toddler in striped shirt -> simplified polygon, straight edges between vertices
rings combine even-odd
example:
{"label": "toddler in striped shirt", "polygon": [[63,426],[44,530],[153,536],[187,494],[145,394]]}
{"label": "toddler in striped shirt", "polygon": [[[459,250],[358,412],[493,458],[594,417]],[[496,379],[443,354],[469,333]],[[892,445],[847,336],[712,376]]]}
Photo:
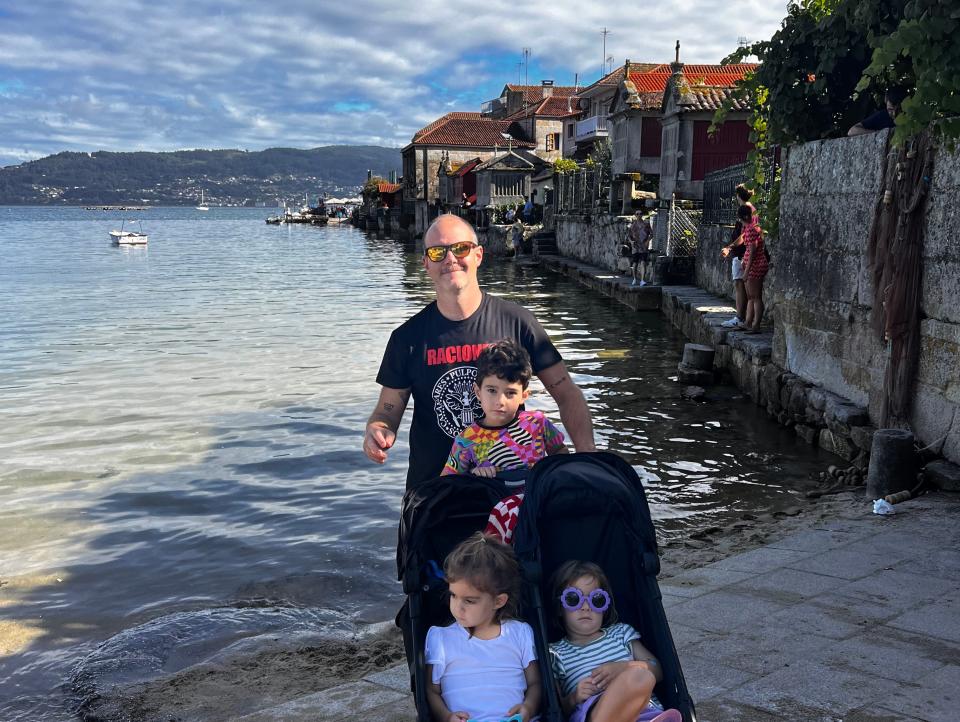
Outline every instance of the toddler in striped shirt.
{"label": "toddler in striped shirt", "polygon": [[641,642],[639,633],[630,625],[619,622],[606,576],[600,567],[593,563],[571,560],[562,565],[554,575],[555,598],[565,635],[564,639],[550,645],[551,666],[560,689],[561,703],[570,722],[584,722],[589,717],[590,722],[682,722],[682,715],[676,709],[664,710],[653,694],[653,687],[663,677],[658,660]]}

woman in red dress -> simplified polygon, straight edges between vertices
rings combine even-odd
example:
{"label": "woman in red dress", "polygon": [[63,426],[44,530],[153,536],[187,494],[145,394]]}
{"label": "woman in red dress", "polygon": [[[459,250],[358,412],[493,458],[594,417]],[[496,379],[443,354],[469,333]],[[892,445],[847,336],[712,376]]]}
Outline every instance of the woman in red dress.
{"label": "woman in red dress", "polygon": [[738,217],[743,227],[742,237],[746,250],[743,260],[743,275],[747,297],[746,319],[744,325],[748,333],[758,333],[763,314],[762,285],[768,270],[768,261],[762,232],[750,207],[745,205],[738,208]]}

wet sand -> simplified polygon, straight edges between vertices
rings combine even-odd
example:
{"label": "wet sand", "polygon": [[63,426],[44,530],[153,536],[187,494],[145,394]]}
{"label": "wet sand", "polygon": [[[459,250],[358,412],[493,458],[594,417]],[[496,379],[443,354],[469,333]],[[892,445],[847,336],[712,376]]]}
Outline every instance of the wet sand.
{"label": "wet sand", "polygon": [[[121,720],[136,722],[172,721],[225,722],[267,707],[359,679],[377,670],[391,667],[404,658],[400,632],[388,621],[354,639],[304,642],[301,646],[281,639],[258,650],[240,650],[224,658],[210,660],[140,685],[98,691],[83,708],[82,720],[114,722]],[[747,551],[866,504],[861,488],[816,500],[798,499],[797,505],[774,513],[743,513],[741,520],[723,527],[709,527],[686,538],[661,544],[661,583],[686,569],[698,567],[740,552]]]}

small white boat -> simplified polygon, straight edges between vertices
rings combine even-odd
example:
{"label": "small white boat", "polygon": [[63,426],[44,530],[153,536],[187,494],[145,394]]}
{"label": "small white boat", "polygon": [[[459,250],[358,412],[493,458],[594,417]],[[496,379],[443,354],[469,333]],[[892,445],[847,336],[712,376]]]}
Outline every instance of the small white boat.
{"label": "small white boat", "polygon": [[142,225],[139,221],[128,221],[131,223],[138,223],[140,227],[139,232],[123,230],[127,221],[123,221],[120,230],[113,230],[109,231],[109,235],[114,245],[146,245],[148,241],[148,235],[143,232]]}
{"label": "small white boat", "polygon": [[204,200],[204,192],[201,188],[201,194],[200,205],[196,206],[195,209],[201,211],[208,211],[209,207],[205,205]]}

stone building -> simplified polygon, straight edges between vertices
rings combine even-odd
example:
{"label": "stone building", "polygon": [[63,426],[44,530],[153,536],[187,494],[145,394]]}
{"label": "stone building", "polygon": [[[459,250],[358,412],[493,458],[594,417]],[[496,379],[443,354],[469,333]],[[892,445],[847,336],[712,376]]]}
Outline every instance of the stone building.
{"label": "stone building", "polygon": [[[583,160],[588,156],[597,140],[609,138],[607,119],[611,104],[624,77],[624,65],[601,78],[594,83],[577,91],[574,107],[579,113],[564,120],[562,156]],[[633,64],[637,67],[647,67],[642,64]],[[655,67],[653,63],[646,66]]]}
{"label": "stone building", "polygon": [[472,218],[472,213],[468,214],[464,212],[475,208],[477,200],[477,180],[475,169],[482,161],[480,157],[473,158],[464,163],[451,163],[449,156],[445,154],[438,171],[439,195],[442,212],[447,213],[453,212],[463,216]]}
{"label": "stone building", "polygon": [[540,103],[546,99],[571,99],[575,94],[577,89],[573,86],[555,86],[551,80],[543,80],[540,85],[522,85],[506,84],[498,98],[484,102],[481,106],[481,114],[489,119],[501,120]]}
{"label": "stone building", "polygon": [[549,96],[531,104],[511,115],[507,116],[505,120],[511,121],[522,129],[524,137],[534,143],[536,155],[550,161],[562,157],[562,145],[564,128],[566,119],[575,117],[580,114],[576,106],[576,99],[572,96]]}
{"label": "stone building", "polygon": [[522,150],[511,150],[489,159],[476,166],[475,170],[477,178],[477,222],[479,227],[487,227],[493,220],[496,208],[511,205],[522,205],[530,195],[533,188],[533,178],[549,166],[547,161],[532,153]]}
{"label": "stone building", "polygon": [[445,115],[417,132],[410,143],[402,149],[404,215],[415,234],[422,234],[440,211],[439,169],[445,158],[451,165],[464,163],[475,158],[485,160],[497,154],[499,149],[509,147],[532,150],[535,145],[523,138],[522,129],[511,121],[490,119],[474,112],[453,112]]}
{"label": "stone building", "polygon": [[679,62],[658,65],[634,64],[627,60],[618,90],[611,104],[608,118],[612,143],[612,175],[623,184],[620,193],[624,213],[628,213],[636,185],[642,179],[657,179],[659,198],[668,200],[674,197],[701,200],[704,175],[708,172],[742,162],[752,147],[749,141],[748,109],[738,102],[714,135],[708,133],[713,116],[736,82],[757,65],[753,64],[707,65],[685,65]]}

